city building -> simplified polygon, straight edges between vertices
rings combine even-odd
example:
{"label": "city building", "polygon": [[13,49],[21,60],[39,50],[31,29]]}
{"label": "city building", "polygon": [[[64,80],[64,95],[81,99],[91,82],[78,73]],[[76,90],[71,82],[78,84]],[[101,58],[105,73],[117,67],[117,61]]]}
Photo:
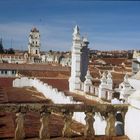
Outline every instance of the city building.
{"label": "city building", "polygon": [[[85,126],[84,136],[87,137],[88,136],[93,138],[95,134],[98,135],[104,135],[113,137],[119,135],[124,135],[124,128],[121,132],[120,130],[124,125],[125,129],[125,134],[132,140],[139,140],[140,136],[139,130],[135,128],[140,127],[140,121],[138,117],[134,120],[132,119],[133,115],[140,116],[139,85],[139,73],[133,77],[128,77],[126,73],[123,82],[120,83],[118,88],[114,88],[114,82],[112,78],[112,72],[111,70],[100,72],[100,79],[94,79],[91,73],[88,63],[88,47],[89,41],[85,38],[81,39],[80,30],[78,26],[76,25],[73,32],[72,46],[71,59],[71,70],[67,69],[70,73],[69,78],[65,77],[60,77],[62,73],[66,67],[52,67],[47,67],[49,71],[61,71],[57,78],[53,72],[53,77],[35,77],[37,76],[30,77],[26,75],[17,75],[13,80],[12,84],[13,88],[24,88],[29,87],[26,89],[35,93],[37,92],[41,93],[44,97],[48,98],[55,104],[53,109],[51,106],[45,108],[45,111],[42,113],[40,109],[41,114],[41,122],[42,124],[40,129],[39,136],[42,140],[44,138],[51,137],[44,133],[44,130],[48,129],[48,122],[49,116],[53,111],[57,111],[57,108],[64,116],[64,121],[65,123],[62,133],[62,137],[69,136],[71,132],[70,128],[72,120],[72,118],[78,122],[84,124]],[[15,130],[15,137],[23,138],[22,134],[24,126],[23,111],[27,109],[33,111],[36,105],[30,105],[26,108],[24,104],[24,108],[17,116],[18,120],[16,130],[21,130],[20,132]],[[23,65],[23,70],[32,70],[36,68],[36,70],[41,71],[41,67],[39,63],[38,65],[30,65],[27,67]],[[123,119],[120,123],[116,118],[118,111]],[[60,62],[60,58],[63,58],[61,54],[57,62],[54,58],[52,59],[58,63]],[[39,50],[32,52],[39,56]],[[95,84],[95,80],[99,80],[98,86]],[[114,99],[116,91],[118,98]],[[131,132],[132,124],[134,129],[131,134]],[[35,88],[36,92],[31,89],[31,88]],[[42,105],[38,104],[38,108]],[[137,125],[133,125],[134,121]],[[120,99],[124,101],[122,103]],[[73,110],[70,109],[72,106]],[[92,118],[94,114],[94,119]],[[17,127],[20,125],[20,128]],[[44,70],[43,73],[44,76]],[[127,109],[128,107],[128,113]]]}

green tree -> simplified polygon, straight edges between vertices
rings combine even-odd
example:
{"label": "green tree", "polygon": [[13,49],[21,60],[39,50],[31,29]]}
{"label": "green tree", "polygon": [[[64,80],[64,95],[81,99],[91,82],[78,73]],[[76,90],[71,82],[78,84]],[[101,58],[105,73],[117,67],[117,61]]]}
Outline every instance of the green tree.
{"label": "green tree", "polygon": [[2,42],[2,37],[0,40],[0,52],[1,54],[4,53],[3,43]]}
{"label": "green tree", "polygon": [[13,48],[10,48],[6,50],[6,53],[9,54],[14,54],[15,52]]}

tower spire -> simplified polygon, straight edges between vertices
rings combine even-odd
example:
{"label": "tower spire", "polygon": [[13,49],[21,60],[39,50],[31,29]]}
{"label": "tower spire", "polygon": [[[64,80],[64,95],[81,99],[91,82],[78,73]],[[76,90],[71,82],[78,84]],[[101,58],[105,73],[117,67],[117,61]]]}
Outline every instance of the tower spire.
{"label": "tower spire", "polygon": [[72,55],[71,59],[72,57],[71,72],[71,76],[69,80],[69,89],[70,91],[79,90],[81,89],[81,81],[80,79],[81,71],[80,67],[81,63],[80,65],[81,59],[81,43],[80,34],[80,30],[78,26],[76,25],[75,27],[72,36],[73,34],[73,40],[72,51]]}
{"label": "tower spire", "polygon": [[80,30],[77,24],[74,28],[73,36],[73,40],[80,40]]}

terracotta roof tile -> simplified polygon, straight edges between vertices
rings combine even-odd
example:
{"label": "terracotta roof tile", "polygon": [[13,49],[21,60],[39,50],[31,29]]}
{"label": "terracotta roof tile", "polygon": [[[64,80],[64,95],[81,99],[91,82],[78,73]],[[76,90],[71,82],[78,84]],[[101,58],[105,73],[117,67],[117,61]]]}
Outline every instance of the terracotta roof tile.
{"label": "terracotta roof tile", "polygon": [[18,70],[38,70],[38,71],[42,70],[57,71],[69,71],[69,68],[67,67],[58,66],[54,66],[43,64],[14,64],[4,63],[0,63],[0,69],[9,69],[13,70],[11,69]]}
{"label": "terracotta roof tile", "polygon": [[69,90],[69,86],[68,79],[41,79],[41,81],[42,81],[49,84],[50,85],[52,85],[52,87],[56,88],[61,91],[68,91]]}
{"label": "terracotta roof tile", "polygon": [[45,71],[42,70],[38,71],[32,70],[28,71],[30,70],[26,71],[28,70],[24,71],[26,70],[22,71],[19,71],[20,74],[25,76],[34,77],[44,77],[42,78],[50,77],[55,78],[53,77],[57,78],[55,77],[62,78],[69,78],[70,74],[70,72],[68,71],[57,71],[43,70]]}
{"label": "terracotta roof tile", "polygon": [[[102,58],[98,60],[103,61],[107,64],[110,65],[110,64],[115,65],[121,65],[123,63],[130,64],[131,62],[126,58]],[[93,62],[93,64],[96,64],[96,60],[98,62],[97,60],[99,59],[94,59]]]}
{"label": "terracotta roof tile", "polygon": [[9,88],[5,88],[5,92],[7,93],[8,98],[8,102],[13,103],[19,103],[24,102],[22,103],[26,102],[24,103],[29,102],[42,102],[51,103],[51,101],[45,98],[43,94],[35,90],[35,88],[30,87],[26,88],[28,87],[24,88],[19,88],[7,87]]}
{"label": "terracotta roof tile", "polygon": [[12,87],[13,80],[16,78],[11,78],[7,77],[9,78],[1,77],[0,78],[0,87]]}

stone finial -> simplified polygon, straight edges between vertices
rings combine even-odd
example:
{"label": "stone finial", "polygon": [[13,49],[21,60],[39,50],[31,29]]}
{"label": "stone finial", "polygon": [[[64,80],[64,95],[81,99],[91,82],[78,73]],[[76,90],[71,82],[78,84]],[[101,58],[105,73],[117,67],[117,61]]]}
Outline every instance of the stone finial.
{"label": "stone finial", "polygon": [[124,79],[123,83],[125,87],[131,87],[131,86],[128,81],[128,76],[127,73],[124,77]]}
{"label": "stone finial", "polygon": [[87,70],[87,73],[85,77],[86,80],[84,82],[84,92],[88,92],[86,93],[90,92],[90,90],[92,87],[92,81],[93,79],[91,75],[90,76],[90,72],[91,71]]}
{"label": "stone finial", "polygon": [[124,82],[128,82],[128,74],[125,74],[124,78]]}
{"label": "stone finial", "polygon": [[112,78],[111,72],[109,71],[108,70],[107,79],[107,84],[112,84],[113,83]]}
{"label": "stone finial", "polygon": [[87,70],[87,73],[85,77],[87,81],[89,78],[89,80],[93,80],[93,77],[91,75],[89,70]]}
{"label": "stone finial", "polygon": [[77,24],[74,29],[73,36],[73,40],[80,40],[80,30]]}
{"label": "stone finial", "polygon": [[101,83],[106,83],[107,78],[106,80],[106,74],[107,73],[103,72],[101,80]]}
{"label": "stone finial", "polygon": [[82,39],[82,47],[88,47],[89,42],[87,36],[83,36]]}
{"label": "stone finial", "polygon": [[80,29],[79,31],[79,26],[77,24],[74,28],[74,34],[81,34],[79,33]]}
{"label": "stone finial", "polygon": [[87,35],[83,37],[82,41],[86,43],[89,43],[87,36]]}
{"label": "stone finial", "polygon": [[134,50],[133,54],[133,58],[137,58],[138,52],[137,54],[137,50]]}
{"label": "stone finial", "polygon": [[110,71],[108,71],[107,78],[108,79],[112,79],[112,76]]}
{"label": "stone finial", "polygon": [[83,37],[83,42],[88,42],[88,41],[87,37]]}

